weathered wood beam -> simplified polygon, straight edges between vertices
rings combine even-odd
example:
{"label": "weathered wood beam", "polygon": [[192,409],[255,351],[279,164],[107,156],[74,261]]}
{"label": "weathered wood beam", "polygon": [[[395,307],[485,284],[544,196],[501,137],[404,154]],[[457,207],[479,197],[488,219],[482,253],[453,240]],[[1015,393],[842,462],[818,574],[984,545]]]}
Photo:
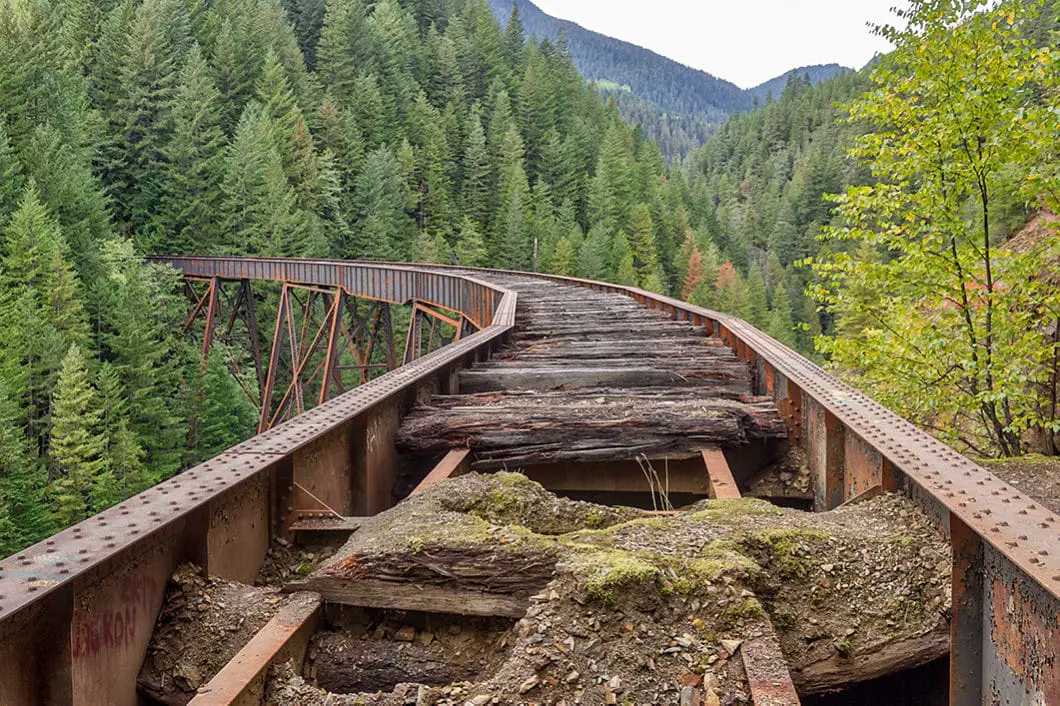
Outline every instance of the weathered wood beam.
{"label": "weathered wood beam", "polygon": [[409,495],[418,495],[428,488],[449,478],[465,474],[471,470],[469,461],[470,449],[452,449],[417,486]]}
{"label": "weathered wood beam", "polygon": [[485,592],[446,586],[365,579],[354,581],[342,578],[321,576],[291,583],[285,586],[284,591],[313,591],[318,593],[327,601],[344,605],[367,608],[414,611],[488,617],[521,618],[529,606],[529,599],[511,595]]}

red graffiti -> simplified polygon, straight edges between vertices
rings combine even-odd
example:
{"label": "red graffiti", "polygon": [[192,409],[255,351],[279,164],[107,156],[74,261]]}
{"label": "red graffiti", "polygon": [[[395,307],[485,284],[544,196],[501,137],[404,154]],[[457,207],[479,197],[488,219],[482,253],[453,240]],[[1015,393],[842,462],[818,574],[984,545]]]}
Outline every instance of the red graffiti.
{"label": "red graffiti", "polygon": [[126,649],[134,645],[137,639],[138,618],[149,624],[145,628],[149,629],[154,617],[150,615],[153,604],[153,583],[150,578],[130,576],[124,579],[119,588],[115,608],[114,601],[107,601],[110,605],[102,611],[78,611],[72,627],[72,655],[75,660],[94,656],[102,652]]}

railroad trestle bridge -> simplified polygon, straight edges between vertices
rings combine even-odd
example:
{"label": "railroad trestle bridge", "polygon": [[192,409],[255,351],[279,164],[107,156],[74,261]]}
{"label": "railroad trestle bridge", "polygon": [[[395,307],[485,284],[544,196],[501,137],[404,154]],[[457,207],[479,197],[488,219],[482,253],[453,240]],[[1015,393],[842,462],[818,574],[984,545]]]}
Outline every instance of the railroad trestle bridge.
{"label": "railroad trestle bridge", "polygon": [[[358,518],[382,512],[403,496],[468,469],[518,468],[550,490],[618,503],[646,490],[643,463],[665,459],[670,491],[682,498],[739,496],[785,449],[800,448],[809,469],[810,489],[782,499],[824,511],[885,491],[904,493],[932,518],[953,547],[949,701],[953,704],[1060,704],[1060,520],[1047,508],[741,320],[636,288],[536,274],[380,263],[254,258],[158,257],[182,272],[191,304],[186,330],[200,336],[204,361],[219,341],[261,411],[257,436],[0,563],[0,704],[136,704],[139,674],[170,575],[181,562],[192,561],[210,575],[252,583],[271,545],[312,532],[350,532]],[[253,703],[269,662],[302,649],[322,613],[319,600],[268,626],[216,677],[202,703]],[[798,703],[789,679],[756,681],[757,661],[784,660],[767,636],[743,652],[755,703]],[[271,344],[263,348],[253,286],[268,281],[275,289]],[[623,421],[611,430],[595,422],[606,413]]]}

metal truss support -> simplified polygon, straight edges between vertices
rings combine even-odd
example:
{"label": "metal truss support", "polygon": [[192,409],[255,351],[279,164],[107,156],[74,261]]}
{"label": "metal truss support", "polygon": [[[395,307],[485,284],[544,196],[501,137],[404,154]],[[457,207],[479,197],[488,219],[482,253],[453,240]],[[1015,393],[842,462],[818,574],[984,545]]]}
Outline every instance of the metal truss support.
{"label": "metal truss support", "polygon": [[458,313],[451,316],[433,308],[420,301],[413,301],[412,314],[406,339],[404,363],[409,363],[449,343],[460,340],[473,327],[463,315]]}
{"label": "metal truss support", "polygon": [[283,421],[369,380],[373,371],[388,371],[398,367],[389,306],[382,302],[373,302],[363,308],[341,288],[327,288],[284,282],[279,300],[259,419],[259,433]]}

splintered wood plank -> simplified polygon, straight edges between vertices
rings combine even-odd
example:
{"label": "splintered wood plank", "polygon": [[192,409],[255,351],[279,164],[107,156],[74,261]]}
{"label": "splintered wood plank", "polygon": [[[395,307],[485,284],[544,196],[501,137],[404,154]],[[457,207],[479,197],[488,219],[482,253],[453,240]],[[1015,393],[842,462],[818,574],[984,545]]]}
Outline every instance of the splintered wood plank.
{"label": "splintered wood plank", "polygon": [[711,499],[740,499],[741,495],[738,486],[722,451],[717,449],[704,449],[701,454],[708,474]]}
{"label": "splintered wood plank", "polygon": [[758,637],[752,637],[743,642],[740,648],[753,702],[757,706],[799,706],[800,701],[794,685],[784,656],[771,623],[767,621],[760,628]]}
{"label": "splintered wood plank", "polygon": [[189,706],[218,706],[259,704],[263,701],[265,675],[270,665],[282,660],[293,659],[300,665],[304,659],[309,640],[322,621],[321,596],[310,593],[296,593],[289,601],[206,686],[202,687]]}
{"label": "splintered wood plank", "polygon": [[488,593],[480,591],[418,583],[405,583],[370,579],[354,580],[324,576],[291,583],[284,587],[285,591],[313,591],[319,593],[328,602],[359,607],[489,617],[522,618],[529,606],[528,599],[506,594]]}
{"label": "splintered wood plank", "polygon": [[446,455],[411,493],[413,496],[421,493],[430,487],[452,477],[465,474],[470,470],[469,459],[470,450],[466,448],[450,450]]}

